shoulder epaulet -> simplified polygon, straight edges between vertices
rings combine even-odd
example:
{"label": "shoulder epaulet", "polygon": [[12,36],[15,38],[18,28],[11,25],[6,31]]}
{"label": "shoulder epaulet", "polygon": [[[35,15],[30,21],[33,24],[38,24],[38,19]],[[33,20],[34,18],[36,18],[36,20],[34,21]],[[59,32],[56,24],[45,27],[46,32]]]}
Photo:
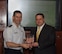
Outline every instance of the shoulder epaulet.
{"label": "shoulder epaulet", "polygon": [[7,27],[12,27],[12,25],[11,25]]}

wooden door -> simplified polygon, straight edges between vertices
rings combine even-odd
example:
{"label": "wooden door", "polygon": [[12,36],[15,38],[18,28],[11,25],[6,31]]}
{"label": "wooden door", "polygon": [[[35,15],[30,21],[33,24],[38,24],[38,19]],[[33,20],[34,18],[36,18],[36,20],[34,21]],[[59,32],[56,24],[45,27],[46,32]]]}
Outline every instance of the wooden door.
{"label": "wooden door", "polygon": [[3,34],[2,36],[3,32],[1,30],[0,33],[0,54],[3,54]]}
{"label": "wooden door", "polygon": [[56,34],[56,54],[62,54],[62,31],[57,31]]}

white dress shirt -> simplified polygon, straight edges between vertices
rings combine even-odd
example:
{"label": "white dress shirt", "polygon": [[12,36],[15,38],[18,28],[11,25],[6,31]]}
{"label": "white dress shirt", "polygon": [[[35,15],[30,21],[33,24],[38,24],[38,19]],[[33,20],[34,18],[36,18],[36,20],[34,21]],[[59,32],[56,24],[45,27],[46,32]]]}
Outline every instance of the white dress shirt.
{"label": "white dress shirt", "polygon": [[[45,23],[41,26],[40,27],[40,31],[41,31],[45,24]],[[38,32],[38,27],[40,26],[37,26],[37,30]]]}
{"label": "white dress shirt", "polygon": [[[8,48],[6,44],[6,42],[13,42],[17,44],[22,44],[24,39],[25,39],[25,32],[22,26],[19,25],[18,28],[13,22],[11,27],[7,27],[4,31],[3,33],[4,41],[4,47],[7,48]],[[22,47],[12,48],[10,46],[10,49],[14,49],[18,50],[22,49]]]}

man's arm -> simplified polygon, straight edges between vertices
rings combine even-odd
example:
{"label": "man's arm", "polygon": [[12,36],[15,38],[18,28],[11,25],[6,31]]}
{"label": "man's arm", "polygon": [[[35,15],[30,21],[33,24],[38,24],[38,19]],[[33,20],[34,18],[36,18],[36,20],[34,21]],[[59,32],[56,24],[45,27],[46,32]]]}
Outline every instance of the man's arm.
{"label": "man's arm", "polygon": [[26,45],[28,44],[18,44],[11,41],[13,40],[12,33],[12,29],[10,28],[6,28],[3,33],[3,37],[5,42],[7,46],[7,47],[11,48],[9,47],[15,48],[20,47],[27,48],[30,47]]}
{"label": "man's arm", "polygon": [[55,44],[55,38],[56,34],[55,36],[55,30],[53,28],[52,30],[48,32],[48,34],[49,38],[45,40],[43,39],[42,41],[42,39],[38,42],[33,43],[34,48],[35,47],[39,47],[41,49],[46,48],[50,46]]}
{"label": "man's arm", "polygon": [[55,45],[55,38],[56,34],[55,33],[55,29],[50,29],[52,30],[49,30],[48,34],[48,38],[45,40],[39,42],[39,48],[41,49],[49,47]]}
{"label": "man's arm", "polygon": [[11,42],[6,42],[7,47],[17,48],[18,47],[22,47],[26,49],[29,48],[29,45],[24,43],[25,44],[18,44]]}

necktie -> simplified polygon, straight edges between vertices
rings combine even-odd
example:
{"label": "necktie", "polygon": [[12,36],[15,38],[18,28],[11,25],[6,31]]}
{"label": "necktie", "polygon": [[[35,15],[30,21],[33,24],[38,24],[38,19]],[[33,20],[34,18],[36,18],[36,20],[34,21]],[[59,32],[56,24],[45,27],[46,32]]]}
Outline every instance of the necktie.
{"label": "necktie", "polygon": [[39,36],[41,29],[40,31],[40,27],[38,27],[36,34],[36,41],[38,41]]}

